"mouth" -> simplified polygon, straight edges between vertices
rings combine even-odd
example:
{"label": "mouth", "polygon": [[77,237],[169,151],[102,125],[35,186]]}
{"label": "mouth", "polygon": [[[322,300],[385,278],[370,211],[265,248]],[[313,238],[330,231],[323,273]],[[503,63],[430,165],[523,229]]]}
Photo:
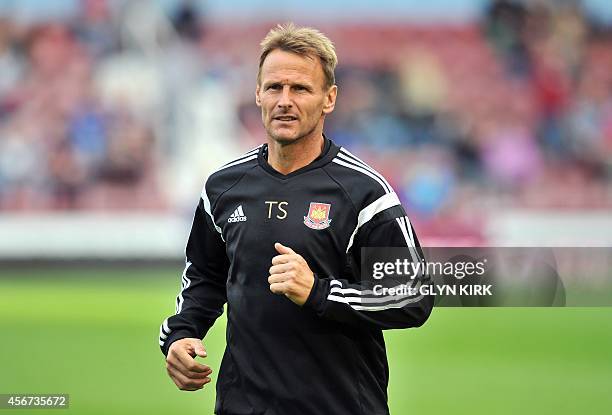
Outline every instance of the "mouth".
{"label": "mouth", "polygon": [[296,116],[290,115],[281,115],[273,117],[273,120],[283,122],[288,122],[297,121],[298,118]]}

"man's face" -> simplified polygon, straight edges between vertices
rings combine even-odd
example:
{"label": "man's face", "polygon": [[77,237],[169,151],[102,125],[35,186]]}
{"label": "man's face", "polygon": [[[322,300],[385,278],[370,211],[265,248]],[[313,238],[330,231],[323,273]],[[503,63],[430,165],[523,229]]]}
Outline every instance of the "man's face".
{"label": "man's face", "polygon": [[321,131],[325,115],[333,111],[337,92],[337,86],[325,87],[325,77],[319,58],[311,56],[301,56],[297,54],[277,49],[269,53],[262,66],[260,74],[260,81],[256,89],[256,103],[261,109],[263,123],[269,137],[280,143],[291,143],[314,132],[319,126]]}

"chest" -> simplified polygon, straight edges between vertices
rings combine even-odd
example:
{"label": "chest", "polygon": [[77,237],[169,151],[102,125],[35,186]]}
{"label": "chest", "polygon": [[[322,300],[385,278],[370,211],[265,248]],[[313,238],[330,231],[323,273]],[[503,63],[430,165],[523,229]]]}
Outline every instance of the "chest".
{"label": "chest", "polygon": [[318,172],[309,172],[298,178],[283,181],[260,175],[252,175],[244,178],[229,191],[224,194],[215,208],[214,215],[218,226],[222,229],[222,233],[228,247],[234,247],[244,252],[243,248],[273,247],[274,242],[280,242],[308,256],[323,253],[343,253],[356,223],[356,215],[349,199],[337,184],[325,175]]}

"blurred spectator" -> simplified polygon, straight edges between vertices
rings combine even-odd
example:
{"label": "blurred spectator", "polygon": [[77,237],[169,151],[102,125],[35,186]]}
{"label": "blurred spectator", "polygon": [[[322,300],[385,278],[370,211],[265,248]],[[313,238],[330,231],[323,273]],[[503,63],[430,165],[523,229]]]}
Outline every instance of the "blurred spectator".
{"label": "blurred spectator", "polygon": [[118,48],[118,40],[115,34],[116,29],[116,23],[113,19],[112,12],[107,0],[84,0],[80,2],[81,7],[80,12],[74,22],[76,32],[79,38],[87,47],[93,58],[98,59],[112,52]]}
{"label": "blurred spectator", "polygon": [[495,48],[500,54],[507,69],[510,74],[522,77],[528,75],[530,71],[530,60],[527,48],[524,39],[527,14],[526,8],[522,1],[514,0],[496,0],[491,3],[486,13],[485,26],[485,32],[491,42]]}
{"label": "blurred spectator", "polygon": [[518,120],[510,114],[504,114],[490,120],[486,128],[484,128],[479,139],[482,156],[487,175],[502,186],[506,187],[510,190],[523,183],[536,179],[542,167],[542,159],[533,134]]}
{"label": "blurred spectator", "polygon": [[0,120],[9,108],[2,108],[10,106],[10,101],[4,99],[9,92],[14,88],[22,73],[23,69],[23,62],[17,50],[17,46],[13,40],[13,36],[15,36],[13,23],[5,17],[0,17],[0,75],[0,100]]}
{"label": "blurred spectator", "polygon": [[177,33],[181,37],[186,40],[196,42],[203,36],[204,29],[201,15],[199,10],[193,0],[183,0],[173,16],[172,22]]}
{"label": "blurred spectator", "polygon": [[455,184],[455,175],[453,170],[454,166],[447,153],[438,150],[428,149],[425,153],[408,168],[403,179],[403,183],[399,190],[407,204],[408,210],[421,220],[426,219],[440,212],[451,199]]}

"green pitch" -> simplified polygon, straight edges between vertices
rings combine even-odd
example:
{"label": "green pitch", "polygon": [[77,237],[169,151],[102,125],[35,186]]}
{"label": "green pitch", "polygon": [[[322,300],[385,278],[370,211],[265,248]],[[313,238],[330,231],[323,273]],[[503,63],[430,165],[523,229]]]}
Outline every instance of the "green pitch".
{"label": "green pitch", "polygon": [[[211,414],[214,404],[214,384],[194,393],[178,391],[165,373],[164,362],[158,348],[158,327],[164,317],[173,312],[175,295],[179,287],[179,269],[136,269],[74,270],[40,270],[0,271],[0,393],[70,393],[70,409],[66,411],[39,410],[33,413],[118,414]],[[438,308],[423,329],[386,332],[391,371],[390,404],[392,414],[538,414],[612,413],[612,308],[524,308],[482,309]],[[213,368],[215,380],[223,350],[225,319],[220,319],[205,341],[209,356],[205,361]]]}

